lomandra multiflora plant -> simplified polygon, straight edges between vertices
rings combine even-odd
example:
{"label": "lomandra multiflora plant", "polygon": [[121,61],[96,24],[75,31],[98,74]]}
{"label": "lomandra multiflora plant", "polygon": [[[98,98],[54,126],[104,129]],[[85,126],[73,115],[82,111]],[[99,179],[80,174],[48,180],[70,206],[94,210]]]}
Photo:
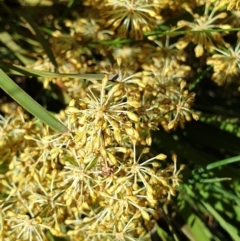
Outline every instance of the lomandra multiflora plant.
{"label": "lomandra multiflora plant", "polygon": [[[169,36],[163,38],[153,37],[144,40],[144,31],[151,31],[163,21],[169,20],[164,12],[180,14],[187,11],[191,13],[194,19],[191,24],[185,21],[179,21],[178,26],[187,30],[207,30],[221,27],[214,23],[227,17],[227,13],[218,13],[220,7],[209,1],[174,1],[129,0],[107,1],[90,0],[83,3],[83,13],[73,13],[73,18],[64,22],[64,29],[56,24],[58,30],[52,33],[50,42],[58,67],[53,66],[47,57],[42,53],[31,68],[66,73],[82,73],[105,72],[104,79],[88,79],[84,81],[69,78],[61,79],[43,79],[44,88],[48,88],[53,83],[62,88],[72,99],[67,108],[59,113],[58,117],[68,128],[68,132],[60,133],[52,130],[38,121],[29,117],[21,108],[13,104],[2,104],[0,120],[1,125],[0,146],[1,163],[5,173],[0,176],[1,197],[0,202],[0,240],[39,241],[50,240],[52,235],[74,241],[101,241],[120,241],[149,240],[149,232],[154,227],[154,223],[161,215],[161,207],[170,200],[175,193],[180,181],[179,173],[183,167],[178,165],[176,155],[169,158],[164,154],[153,154],[151,150],[152,137],[151,132],[160,129],[171,131],[179,127],[183,128],[186,121],[197,120],[199,116],[190,109],[196,96],[189,90],[187,82],[191,76],[191,67],[185,63],[188,56],[184,50],[189,43],[194,44],[195,58],[208,57],[208,65],[215,65],[213,79],[220,84],[230,79],[239,68],[237,64],[233,64],[234,71],[228,70],[226,78],[221,79],[216,75],[221,72],[221,66],[228,66],[227,60],[239,50],[239,44],[234,48],[224,49],[228,45],[219,33],[187,34],[176,40]],[[131,38],[133,42],[122,45],[100,44],[114,41],[116,37]],[[225,1],[229,8],[239,7],[238,1]],[[200,16],[194,12],[195,7],[205,7],[204,13]],[[212,51],[218,52],[211,57],[205,54]]]}

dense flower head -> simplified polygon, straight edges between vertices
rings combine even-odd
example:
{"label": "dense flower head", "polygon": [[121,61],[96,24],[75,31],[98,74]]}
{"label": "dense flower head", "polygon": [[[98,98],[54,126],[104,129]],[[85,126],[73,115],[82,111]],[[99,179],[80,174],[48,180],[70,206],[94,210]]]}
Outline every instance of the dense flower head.
{"label": "dense flower head", "polygon": [[[239,55],[240,41],[235,46],[225,42],[224,34],[217,31],[233,26],[239,26],[238,11],[227,12],[226,9],[239,8],[239,1],[226,1],[200,0],[191,1],[129,0],[87,0],[82,2],[81,9],[75,9],[70,17],[63,22],[55,21],[54,30],[49,38],[49,43],[57,64],[52,63],[47,53],[34,54],[36,60],[30,67],[38,70],[71,74],[104,73],[104,78],[39,78],[46,90],[56,85],[69,100],[63,103],[67,105],[57,116],[68,129],[68,133],[59,133],[27,115],[17,104],[0,104],[0,163],[3,167],[0,174],[0,240],[39,241],[51,240],[46,235],[62,237],[67,240],[113,241],[118,240],[125,241],[149,240],[149,232],[154,226],[155,222],[161,215],[160,207],[171,200],[181,181],[180,172],[184,166],[178,167],[175,154],[170,161],[165,154],[152,154],[152,132],[162,129],[170,133],[179,127],[184,128],[185,123],[199,118],[192,108],[196,94],[190,90],[189,86],[194,80],[192,76],[200,71],[191,60],[202,61],[201,66],[212,65],[214,73],[211,78],[219,85],[238,81],[240,62]],[[192,21],[175,19],[177,24],[170,18],[185,15],[187,11],[192,15]]]}
{"label": "dense flower head", "polygon": [[217,20],[226,18],[228,13],[222,12],[216,14],[218,10],[217,6],[210,10],[211,5],[206,3],[204,15],[199,16],[199,14],[193,13],[191,9],[187,9],[194,17],[194,22],[186,21],[182,20],[178,22],[178,26],[185,27],[192,31],[200,31],[195,33],[191,33],[186,35],[178,41],[177,46],[180,49],[184,49],[192,41],[196,46],[194,50],[196,57],[201,57],[204,53],[204,49],[211,50],[216,45],[222,45],[222,46],[226,45],[224,41],[223,36],[217,32],[207,31],[216,28],[229,28],[229,25],[222,25],[215,23]]}
{"label": "dense flower head", "polygon": [[234,47],[235,48],[231,47],[227,49],[225,48],[223,49],[215,48],[216,53],[207,59],[207,64],[212,65],[213,67],[214,72],[212,76],[212,79],[219,85],[223,85],[226,81],[226,83],[230,83],[238,81],[240,70],[240,41],[238,41],[236,46]]}
{"label": "dense flower head", "polygon": [[[11,167],[6,175],[9,183],[14,182],[18,185],[12,187],[2,180],[7,196],[3,204],[4,225],[3,235],[24,240],[45,240],[44,231],[49,230],[55,235],[60,236],[65,235],[61,227],[66,217],[65,225],[69,226],[68,236],[80,235],[86,239],[99,240],[106,237],[112,238],[120,236],[136,238],[148,235],[147,230],[143,228],[143,224],[150,229],[155,225],[151,220],[152,216],[157,218],[158,214],[156,209],[158,200],[163,199],[167,194],[174,195],[173,188],[171,181],[172,177],[168,167],[165,172],[155,160],[165,160],[166,156],[162,154],[151,158],[144,158],[143,154],[149,152],[145,148],[138,157],[135,145],[119,146],[108,143],[103,143],[99,153],[90,145],[85,144],[84,148],[79,149],[73,135],[66,139],[55,136],[54,143],[46,134],[40,138],[32,136],[32,140],[37,143],[26,149],[29,153],[36,153],[36,157],[32,156],[20,156],[18,162],[11,162]],[[58,143],[65,145],[57,153],[51,152]],[[46,149],[53,144],[50,151]],[[100,133],[100,138],[105,139]],[[45,151],[41,154],[40,149]],[[98,129],[90,131],[94,132]]]}
{"label": "dense flower head", "polygon": [[[148,231],[154,227],[154,219],[159,217],[158,205],[163,201],[171,198],[180,182],[175,160],[173,165],[165,166],[160,164],[168,157],[162,153],[154,157],[146,146],[151,144],[151,138],[150,131],[158,127],[159,115],[151,115],[151,110],[146,108],[144,114],[145,103],[142,99],[142,94],[145,86],[140,81],[142,75],[133,76],[129,79],[118,77],[113,83],[106,74],[103,80],[98,82],[98,86],[89,86],[85,97],[71,101],[64,114],[59,115],[71,132],[59,134],[42,125],[40,129],[34,124],[27,128],[35,131],[27,132],[22,139],[22,149],[18,155],[15,149],[7,164],[7,170],[4,179],[0,179],[1,186],[6,196],[2,201],[2,208],[4,217],[2,235],[23,240],[40,241],[45,240],[45,232],[50,232],[54,235],[72,238],[78,236],[85,240],[101,240],[106,238],[112,240],[119,238],[126,240],[145,240],[149,235]],[[152,96],[152,104],[157,106],[158,96]],[[135,89],[138,98],[126,93]],[[63,224],[68,231],[64,231]],[[181,89],[185,88],[182,83]],[[23,129],[27,127],[23,125]]]}
{"label": "dense flower head", "polygon": [[158,12],[159,8],[159,4],[153,1],[145,0],[135,0],[137,1],[129,0],[122,0],[118,1],[112,0],[107,0],[105,4],[106,8],[104,12],[104,19],[108,19],[107,26],[111,26],[116,32],[120,37],[128,37],[136,39],[143,39],[143,32],[151,30],[152,26],[156,24],[156,20],[161,18]]}

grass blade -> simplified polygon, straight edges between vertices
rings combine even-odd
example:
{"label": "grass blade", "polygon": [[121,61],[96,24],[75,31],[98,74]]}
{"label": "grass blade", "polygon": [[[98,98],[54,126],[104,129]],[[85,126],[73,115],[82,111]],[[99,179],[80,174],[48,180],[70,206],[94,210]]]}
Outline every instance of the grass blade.
{"label": "grass blade", "polygon": [[206,169],[209,170],[220,167],[221,166],[230,164],[235,162],[239,162],[240,160],[240,156],[234,156],[236,157],[232,157],[222,160],[209,164],[206,167]]}
{"label": "grass blade", "polygon": [[222,228],[224,228],[224,229],[234,241],[240,241],[240,237],[238,233],[238,229],[229,223],[213,208],[210,204],[203,201],[202,202],[202,203],[213,217],[218,221]]}
{"label": "grass blade", "polygon": [[26,20],[26,24],[29,29],[36,38],[38,41],[42,46],[50,60],[53,64],[56,68],[57,67],[57,63],[53,52],[52,51],[50,46],[48,42],[44,37],[40,31],[37,25],[33,22],[31,18],[26,15],[23,17],[22,18]]}
{"label": "grass blade", "polygon": [[5,31],[0,33],[0,40],[16,57],[24,64],[28,64],[32,61],[30,59],[24,56],[26,53],[26,51],[21,48],[14,40],[13,37],[7,32]]}
{"label": "grass blade", "polygon": [[174,238],[170,235],[164,230],[159,226],[157,224],[157,226],[156,230],[158,235],[161,239],[163,241],[174,241]]}
{"label": "grass blade", "polygon": [[[211,233],[210,232],[202,221],[196,214],[192,212],[193,213],[189,213],[187,220],[186,219],[187,224],[185,224],[182,228],[183,233],[191,240],[195,241],[199,241],[203,240],[207,241],[211,241],[212,237]],[[184,216],[184,213],[181,214]]]}
{"label": "grass blade", "polygon": [[67,127],[66,127],[58,120],[54,117],[46,110],[39,104],[34,100],[16,84],[12,81],[12,79],[7,76],[1,69],[0,71],[0,87],[6,92],[17,102],[24,108],[33,115],[46,124],[50,127],[56,130],[61,132],[65,132],[68,131]]}
{"label": "grass blade", "polygon": [[20,75],[29,76],[43,77],[52,78],[57,77],[64,78],[68,77],[70,78],[89,79],[101,79],[106,75],[104,74],[65,74],[49,72],[36,70],[27,68],[22,66],[14,65],[0,61],[0,67],[4,69],[5,70],[9,70],[12,74],[16,74]]}
{"label": "grass blade", "polygon": [[240,203],[240,198],[232,193],[231,193],[228,191],[216,185],[212,185],[211,188],[212,190],[217,192],[223,194],[223,196],[231,200],[233,200],[239,203]]}

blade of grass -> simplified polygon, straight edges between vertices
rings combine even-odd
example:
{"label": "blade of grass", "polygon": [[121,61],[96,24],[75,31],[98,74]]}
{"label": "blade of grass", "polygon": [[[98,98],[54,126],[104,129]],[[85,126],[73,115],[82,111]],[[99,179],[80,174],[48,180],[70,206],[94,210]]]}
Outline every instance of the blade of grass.
{"label": "blade of grass", "polygon": [[22,63],[26,65],[30,63],[29,62],[30,60],[26,57],[23,55],[27,52],[21,48],[13,39],[11,35],[7,32],[5,31],[0,33],[0,40],[8,49],[12,51],[12,52]]}
{"label": "blade of grass", "polygon": [[60,16],[59,21],[60,22],[64,21],[64,20],[69,14],[71,12],[78,2],[77,0],[70,0],[67,4],[66,8],[63,14]]}
{"label": "blade of grass", "polygon": [[[178,198],[179,201],[181,199],[186,201],[187,208],[191,207],[193,211],[194,210],[197,208],[200,212],[205,214],[207,211],[200,201],[201,200],[205,197],[203,195],[199,193],[200,189],[204,188],[204,186],[202,184],[200,188],[195,185],[183,184],[181,184],[179,188],[180,188],[180,194]],[[186,207],[182,207],[183,209]]]}
{"label": "blade of grass", "polygon": [[48,42],[44,37],[38,27],[26,13],[25,15],[20,17],[25,23],[26,26],[32,33],[36,38],[38,41],[42,46],[50,60],[53,64],[56,68],[57,67],[57,63],[53,52],[52,51],[50,46]]}
{"label": "blade of grass", "polygon": [[240,203],[240,198],[235,195],[232,193],[231,193],[224,189],[216,185],[211,185],[211,187],[210,185],[211,189],[219,193],[223,194],[223,196],[231,200],[233,200]]}
{"label": "blade of grass", "polygon": [[160,31],[148,32],[144,33],[145,36],[149,36],[160,35],[158,36],[174,35],[174,36],[187,34],[202,33],[206,33],[221,32],[219,33],[228,31],[229,32],[236,31],[240,31],[240,28],[232,28],[222,29],[218,28],[220,29],[215,29],[197,30],[177,30],[177,31],[173,29],[174,30],[166,31],[167,32]]}
{"label": "blade of grass", "polygon": [[[201,241],[202,240],[216,240],[214,236],[209,229],[201,219],[193,210],[198,209],[200,210],[198,203],[192,197],[196,198],[197,200],[196,193],[193,193],[193,192],[187,184],[181,184],[180,189],[180,195],[178,196],[179,204],[177,204],[179,208],[178,207],[178,212],[182,219],[183,220],[185,221],[183,226],[181,228],[183,233],[191,240]],[[182,190],[188,190],[188,194],[184,191]]]}
{"label": "blade of grass", "polygon": [[65,126],[58,120],[49,113],[39,104],[34,100],[27,94],[16,84],[15,84],[13,80],[6,75],[1,69],[0,71],[0,87],[7,93],[17,102],[24,108],[33,115],[46,124],[50,127],[58,131],[63,132],[67,132],[68,130],[66,126]]}
{"label": "blade of grass", "polygon": [[58,77],[62,78],[66,77],[84,79],[101,79],[106,75],[104,74],[65,74],[57,73],[42,71],[31,69],[21,66],[16,65],[12,65],[8,63],[1,61],[0,62],[0,67],[4,69],[9,71],[12,70],[11,73],[14,74],[29,76],[43,77],[52,78]]}
{"label": "blade of grass", "polygon": [[210,204],[203,201],[201,201],[202,203],[213,217],[216,219],[221,226],[229,235],[232,239],[232,240],[236,241],[240,241],[240,239],[239,232],[237,227],[235,227],[229,223],[213,208]]}
{"label": "blade of grass", "polygon": [[225,177],[221,178],[214,178],[204,179],[206,178],[199,180],[199,182],[204,183],[214,183],[224,181],[229,181],[232,179],[228,177]]}
{"label": "blade of grass", "polygon": [[167,232],[157,225],[157,226],[156,230],[158,235],[161,239],[163,241],[174,241],[173,237],[167,233]]}
{"label": "blade of grass", "polygon": [[222,166],[227,165],[231,163],[238,162],[240,161],[240,156],[234,156],[236,157],[232,157],[222,160],[209,164],[206,166],[206,170],[211,170],[215,168],[221,167]]}
{"label": "blade of grass", "polygon": [[[132,39],[123,39],[117,38],[113,40],[103,40],[98,42],[94,42],[91,44],[95,44],[110,45],[119,45],[127,43],[130,43],[134,41]],[[137,41],[137,40],[135,41],[136,43]],[[141,41],[140,39],[139,41]]]}
{"label": "blade of grass", "polygon": [[[205,240],[206,241],[210,241],[212,240],[212,236],[211,233],[202,221],[195,213],[191,212],[187,217],[187,221],[186,219],[187,224],[182,227],[182,229],[185,234],[190,240],[197,241]],[[182,217],[184,217],[184,211],[182,214]]]}

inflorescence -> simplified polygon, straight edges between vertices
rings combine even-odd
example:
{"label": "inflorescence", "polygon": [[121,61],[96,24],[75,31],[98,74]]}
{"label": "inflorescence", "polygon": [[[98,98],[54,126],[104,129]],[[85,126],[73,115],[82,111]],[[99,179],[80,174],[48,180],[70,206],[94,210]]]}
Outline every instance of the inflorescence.
{"label": "inflorescence", "polygon": [[[57,133],[38,121],[29,117],[20,107],[13,104],[2,104],[0,119],[0,161],[5,173],[0,175],[1,196],[0,201],[0,240],[39,241],[49,240],[48,235],[64,237],[68,240],[117,241],[149,240],[149,231],[154,227],[154,223],[161,215],[159,207],[170,200],[175,193],[180,181],[179,173],[183,167],[178,167],[175,154],[169,163],[165,154],[154,155],[151,151],[152,131],[160,129],[171,131],[179,127],[184,128],[185,121],[198,120],[198,116],[191,108],[195,99],[195,94],[189,90],[189,83],[193,74],[188,60],[189,56],[185,49],[192,44],[195,58],[205,58],[207,64],[213,66],[213,80],[219,85],[233,81],[239,76],[239,41],[236,47],[230,47],[220,32],[209,32],[209,30],[227,28],[236,20],[228,17],[219,1],[196,0],[192,1],[126,0],[108,0],[104,1],[94,0],[83,2],[83,13],[73,12],[72,19],[66,19],[64,29],[57,25],[58,30],[51,35],[50,43],[59,67],[54,67],[43,53],[31,68],[48,71],[57,71],[63,73],[106,73],[104,78],[81,81],[76,79],[43,79],[44,87],[48,88],[53,83],[63,88],[72,100],[66,109],[59,113],[58,117],[70,130],[65,133]],[[177,17],[186,12],[192,13],[193,22],[179,21],[177,27],[190,32],[176,40],[173,34],[165,37],[147,36],[143,35],[153,30],[169,19],[168,15]],[[225,1],[228,9],[239,8],[239,1]],[[112,44],[117,37],[133,39],[124,43]],[[194,10],[204,5],[204,14],[195,13]]]}

